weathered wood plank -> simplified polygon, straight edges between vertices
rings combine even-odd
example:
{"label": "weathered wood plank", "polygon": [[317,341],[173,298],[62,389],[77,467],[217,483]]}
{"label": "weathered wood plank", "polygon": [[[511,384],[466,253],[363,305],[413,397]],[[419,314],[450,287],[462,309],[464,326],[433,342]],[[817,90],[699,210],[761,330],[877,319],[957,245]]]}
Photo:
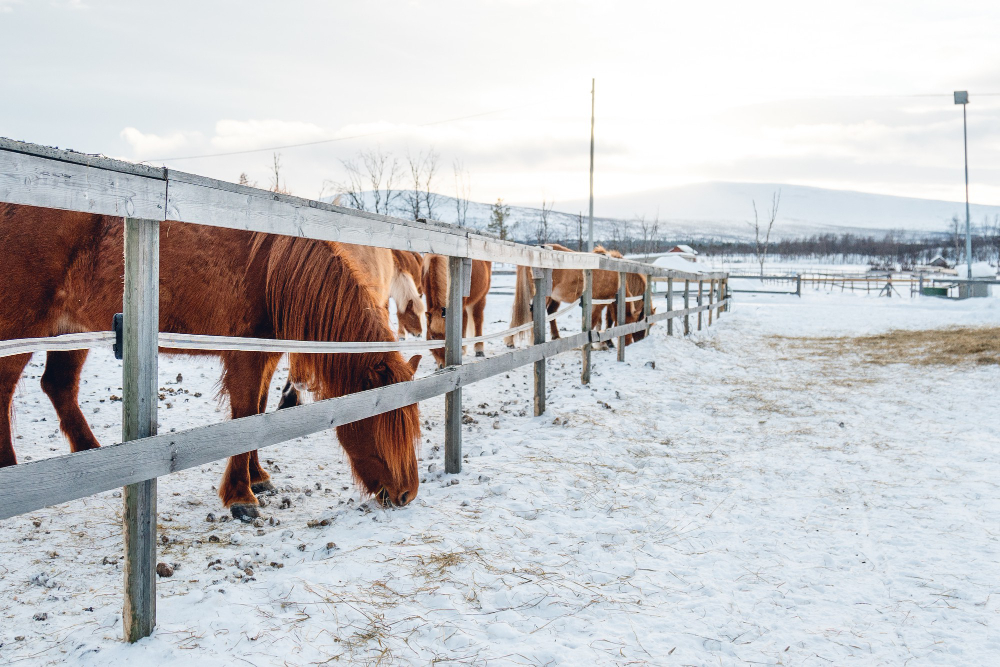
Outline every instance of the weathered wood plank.
{"label": "weathered wood plank", "polygon": [[[626,324],[626,316],[627,280],[628,274],[620,271],[619,275],[617,296],[616,297],[616,314],[618,326]],[[624,335],[618,338],[617,345],[617,362],[625,362],[625,343],[626,339]]]}
{"label": "weathered wood plank", "polygon": [[[666,300],[668,312],[673,310],[673,280],[667,280],[667,293]],[[673,333],[674,323],[672,317],[667,320],[667,330],[668,336],[672,336],[674,332]]]}
{"label": "weathered wood plank", "polygon": [[[156,435],[158,394],[157,335],[159,320],[159,221],[127,218],[124,222],[123,359],[122,440],[127,442]],[[155,625],[156,591],[156,478],[125,485],[123,496],[124,560],[124,594],[123,627],[125,641],[134,642],[150,635]]]}
{"label": "weathered wood plank", "polygon": [[[589,336],[591,330],[593,291],[592,287],[593,283],[591,270],[583,270],[584,282],[584,289],[581,299],[582,323],[582,331]],[[591,344],[588,342],[583,345],[582,350],[581,383],[585,385],[590,384],[591,374]]]}
{"label": "weathered wood plank", "polygon": [[[534,344],[539,345],[545,343],[546,316],[546,301],[551,283],[551,268],[533,271],[535,292],[532,307]],[[545,373],[545,358],[534,361],[534,416],[541,416],[545,411],[546,378]]]}
{"label": "weathered wood plank", "polygon": [[[448,265],[449,271],[449,285],[445,327],[445,366],[456,367],[462,365],[462,340],[464,324],[463,292],[465,263],[461,257],[450,257]],[[462,464],[462,435],[461,431],[462,409],[462,391],[460,386],[445,394],[445,473],[460,473]]]}
{"label": "weathered wood plank", "polygon": [[[684,284],[684,295],[683,293],[684,310],[688,312],[690,305],[689,303],[690,299],[690,281],[685,279]],[[690,334],[690,316],[685,313],[684,320],[684,330],[683,335],[686,336]]]}
{"label": "weathered wood plank", "polygon": [[142,218],[163,220],[166,187],[166,180],[157,178],[62,161],[6,150],[0,150],[0,202],[90,213],[122,216],[129,215]]}

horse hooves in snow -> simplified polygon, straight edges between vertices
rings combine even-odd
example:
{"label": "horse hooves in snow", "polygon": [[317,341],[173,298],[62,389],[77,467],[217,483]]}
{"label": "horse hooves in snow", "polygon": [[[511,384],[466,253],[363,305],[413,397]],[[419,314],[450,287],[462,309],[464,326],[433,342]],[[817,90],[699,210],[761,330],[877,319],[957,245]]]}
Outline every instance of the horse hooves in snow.
{"label": "horse hooves in snow", "polygon": [[248,523],[260,516],[257,506],[243,503],[236,503],[231,506],[230,509],[233,518]]}
{"label": "horse hooves in snow", "polygon": [[277,492],[276,488],[270,480],[267,480],[262,482],[258,482],[251,485],[251,489],[254,494],[258,496],[265,493],[272,494]]}
{"label": "horse hooves in snow", "polygon": [[477,358],[486,356],[484,351],[476,351],[475,355]]}

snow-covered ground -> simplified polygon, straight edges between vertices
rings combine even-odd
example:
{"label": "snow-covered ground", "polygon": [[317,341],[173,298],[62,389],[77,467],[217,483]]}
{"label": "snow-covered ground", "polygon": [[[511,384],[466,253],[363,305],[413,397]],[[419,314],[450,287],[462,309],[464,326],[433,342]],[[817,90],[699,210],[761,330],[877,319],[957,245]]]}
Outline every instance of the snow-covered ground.
{"label": "snow-covered ground", "polygon": [[[132,646],[121,643],[121,499],[112,492],[0,522],[5,537],[0,558],[0,664],[160,665],[447,664],[589,665],[594,664],[990,664],[1000,650],[998,534],[1000,461],[1000,367],[867,366],[854,357],[816,357],[807,342],[778,338],[856,334],[957,324],[1000,323],[1000,300],[882,299],[860,295],[806,291],[803,298],[745,294],[715,328],[688,338],[668,338],[662,325],[617,364],[613,352],[596,352],[592,386],[580,386],[577,353],[549,360],[549,412],[531,417],[530,366],[466,388],[465,467],[459,476],[442,475],[443,398],[424,403],[423,482],[418,499],[403,510],[382,510],[360,499],[332,433],[322,433],[261,452],[281,490],[262,511],[270,520],[261,527],[205,518],[226,516],[213,493],[223,462],[159,479],[160,561],[175,564],[174,576],[159,579],[158,626],[153,636]],[[205,358],[161,358],[160,431],[215,422],[226,414],[213,397],[219,368]],[[19,456],[38,458],[66,452],[53,410],[37,385],[42,368],[35,360],[16,399]],[[100,439],[112,443],[120,434],[120,365],[104,350],[93,352],[84,372],[83,407]],[[492,297],[487,330],[504,329],[510,296]]]}

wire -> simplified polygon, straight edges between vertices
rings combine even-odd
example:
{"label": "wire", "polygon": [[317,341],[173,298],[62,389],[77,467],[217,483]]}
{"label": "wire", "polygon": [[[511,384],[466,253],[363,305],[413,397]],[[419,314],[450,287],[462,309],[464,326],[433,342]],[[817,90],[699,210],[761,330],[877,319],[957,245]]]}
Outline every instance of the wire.
{"label": "wire", "polygon": [[[265,152],[317,145],[350,140],[375,136],[392,132],[396,128],[390,128],[384,130],[348,136],[278,146],[208,154],[193,155],[164,158],[154,158],[142,161],[142,163],[150,163],[220,157]],[[537,105],[543,102],[535,102],[507,108],[424,123],[415,125],[415,127],[426,127],[502,113],[509,111]]]}

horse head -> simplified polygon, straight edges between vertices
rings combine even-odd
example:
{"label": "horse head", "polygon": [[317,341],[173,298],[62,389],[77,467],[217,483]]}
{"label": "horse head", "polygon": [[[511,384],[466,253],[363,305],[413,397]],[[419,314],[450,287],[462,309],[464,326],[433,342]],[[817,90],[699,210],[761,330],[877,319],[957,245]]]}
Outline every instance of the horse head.
{"label": "horse head", "polygon": [[[418,493],[419,483],[416,455],[416,448],[420,435],[418,406],[415,404],[338,427],[338,437],[350,460],[354,478],[364,490],[384,506],[404,506],[413,500]],[[416,356],[405,362],[399,354],[390,354],[366,368],[363,373],[362,389],[372,389],[411,380],[421,357]]]}

